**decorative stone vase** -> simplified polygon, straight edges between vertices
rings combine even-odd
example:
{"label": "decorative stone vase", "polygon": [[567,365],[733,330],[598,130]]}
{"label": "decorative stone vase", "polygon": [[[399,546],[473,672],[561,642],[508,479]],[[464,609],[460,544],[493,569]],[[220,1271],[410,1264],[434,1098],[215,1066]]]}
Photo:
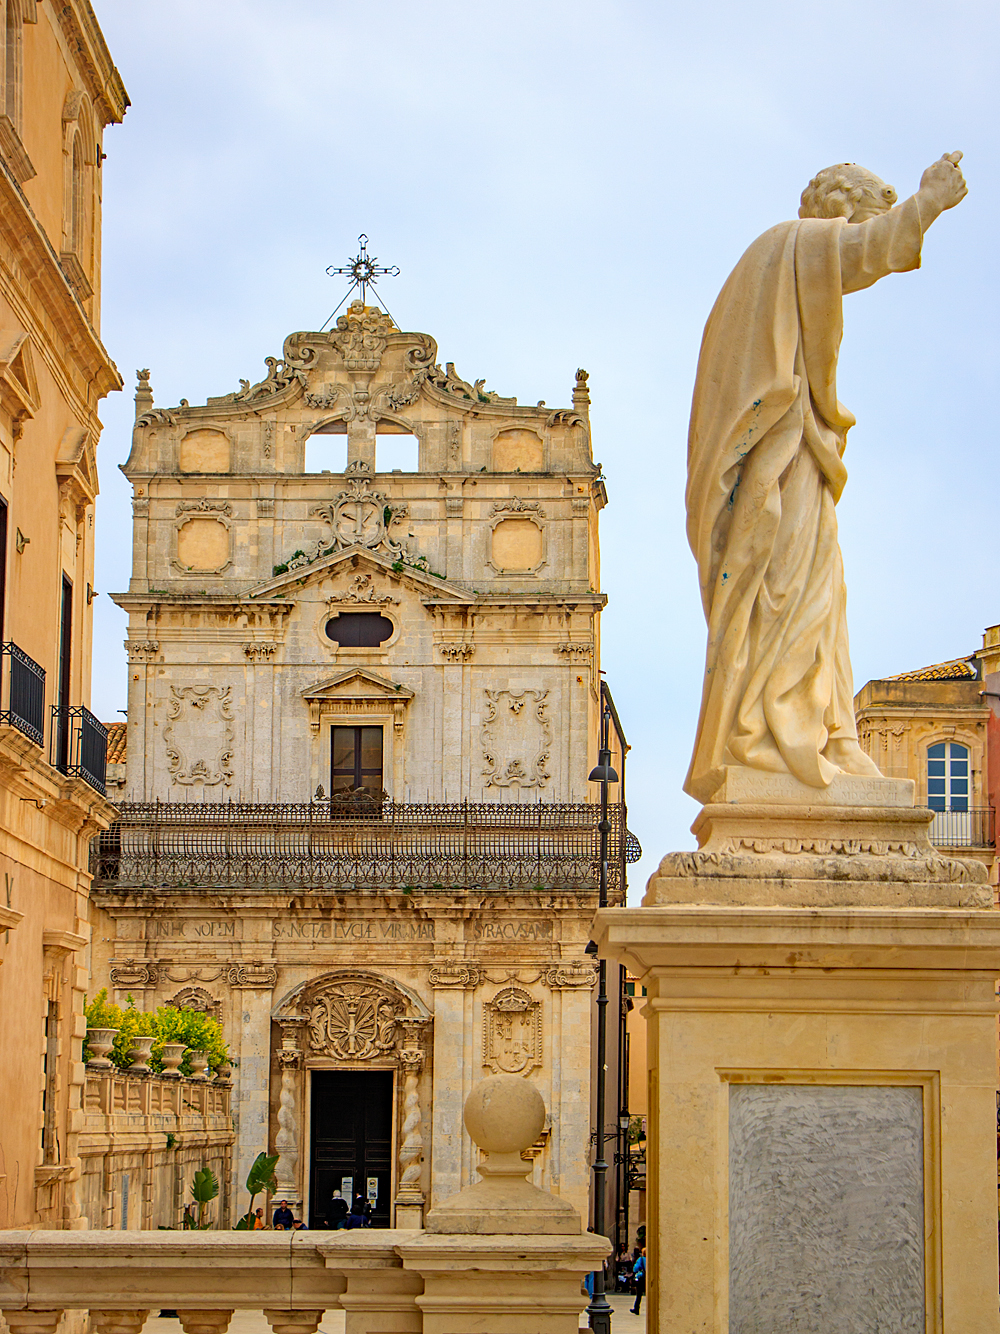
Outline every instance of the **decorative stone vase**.
{"label": "decorative stone vase", "polygon": [[180,1066],[186,1049],[186,1044],[181,1042],[165,1043],[162,1052],[162,1077],[176,1079],[181,1078]]}
{"label": "decorative stone vase", "polygon": [[87,1062],[87,1069],[96,1072],[106,1072],[112,1070],[114,1066],[108,1055],[112,1049],[119,1030],[112,1028],[88,1028],[87,1035],[87,1044],[91,1054],[90,1058]]}
{"label": "decorative stone vase", "polygon": [[232,1066],[229,1061],[225,1061],[217,1067],[215,1078],[215,1082],[219,1084],[230,1084],[232,1077]]}
{"label": "decorative stone vase", "polygon": [[136,1035],[132,1040],[132,1046],[128,1054],[131,1062],[128,1073],[135,1075],[148,1075],[152,1073],[149,1061],[152,1046],[155,1039],[155,1035]]}
{"label": "decorative stone vase", "polygon": [[199,1049],[192,1049],[191,1053],[190,1062],[192,1068],[192,1072],[189,1078],[193,1080],[204,1082],[210,1078],[207,1072],[209,1063],[207,1052]]}

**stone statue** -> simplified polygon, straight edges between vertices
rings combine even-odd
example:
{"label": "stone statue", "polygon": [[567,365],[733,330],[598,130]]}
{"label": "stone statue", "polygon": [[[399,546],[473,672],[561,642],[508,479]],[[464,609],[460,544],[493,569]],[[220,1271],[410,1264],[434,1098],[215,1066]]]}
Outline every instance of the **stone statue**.
{"label": "stone statue", "polygon": [[751,245],[729,277],[708,319],[700,354],[690,422],[686,503],[688,538],[697,560],[708,631],[706,670],[698,732],[685,790],[706,803],[723,782],[726,765],[789,775],[814,788],[826,788],[839,773],[876,777],[879,771],[857,743],[846,617],[846,596],[835,509],[847,477],[842,459],[847,432],[856,420],[836,399],[836,367],[842,332],[842,294],[867,288],[884,275],[918,268],[924,232],[940,213],[958,204],[967,192],[957,153],[946,154],[924,172],[917,193],[896,208],[896,190],[855,164],[840,164],[820,172],[803,192],[798,220],[779,223]]}

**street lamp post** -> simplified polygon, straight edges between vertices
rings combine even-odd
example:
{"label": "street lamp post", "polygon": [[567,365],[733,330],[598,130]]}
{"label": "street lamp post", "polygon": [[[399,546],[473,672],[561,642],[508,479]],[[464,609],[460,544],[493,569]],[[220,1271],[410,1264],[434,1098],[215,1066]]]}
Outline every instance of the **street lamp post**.
{"label": "street lamp post", "polygon": [[[598,980],[596,1124],[595,1160],[593,1164],[594,1184],[594,1231],[597,1236],[606,1236],[605,1218],[607,1162],[605,1158],[606,1058],[606,1013],[608,1004],[606,962],[600,959]],[[610,824],[608,818],[608,784],[618,781],[618,775],[612,767],[609,740],[611,713],[606,697],[603,706],[598,764],[590,773],[589,781],[601,784],[599,829],[600,836],[599,907],[607,908],[608,858]],[[593,1295],[587,1310],[589,1327],[597,1334],[610,1334],[612,1309],[606,1298],[604,1269],[602,1265],[593,1274]]]}

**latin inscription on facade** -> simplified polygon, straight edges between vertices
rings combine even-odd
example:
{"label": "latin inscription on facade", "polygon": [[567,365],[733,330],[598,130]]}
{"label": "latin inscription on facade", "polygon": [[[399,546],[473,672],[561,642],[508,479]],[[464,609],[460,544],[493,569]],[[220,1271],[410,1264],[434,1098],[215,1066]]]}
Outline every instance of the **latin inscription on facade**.
{"label": "latin inscription on facade", "polygon": [[922,1089],[918,1087],[733,1085],[730,1089],[729,1209],[730,1334],[755,1334],[762,1330],[796,1330],[808,1334],[872,1334],[877,1330],[921,1334],[925,1331]]}
{"label": "latin inscription on facade", "polygon": [[474,923],[474,939],[485,941],[528,941],[541,940],[550,941],[553,937],[553,923],[549,921],[532,921],[526,922],[494,920],[492,921],[478,921]]}
{"label": "latin inscription on facade", "polygon": [[435,940],[434,921],[331,921],[275,921],[272,926],[272,934],[274,939],[380,942]]}
{"label": "latin inscription on facade", "polygon": [[181,919],[165,917],[147,919],[146,926],[146,939],[218,939],[241,940],[243,936],[243,922],[236,918],[196,919]]}

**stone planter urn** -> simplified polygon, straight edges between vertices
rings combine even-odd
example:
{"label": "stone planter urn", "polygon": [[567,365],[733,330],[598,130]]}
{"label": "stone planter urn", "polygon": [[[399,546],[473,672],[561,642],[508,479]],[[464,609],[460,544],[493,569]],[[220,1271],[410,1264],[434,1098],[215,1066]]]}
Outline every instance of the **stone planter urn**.
{"label": "stone planter urn", "polygon": [[135,1075],[148,1075],[152,1073],[149,1061],[152,1046],[155,1039],[154,1035],[136,1035],[132,1040],[132,1046],[128,1054],[131,1062],[128,1073]]}
{"label": "stone planter urn", "polygon": [[114,1068],[113,1064],[108,1055],[112,1048],[119,1030],[112,1028],[88,1028],[87,1037],[87,1042],[91,1055],[87,1063],[87,1069],[96,1072],[108,1072]]}
{"label": "stone planter urn", "polygon": [[189,1078],[196,1081],[204,1082],[209,1079],[207,1072],[209,1063],[207,1053],[203,1050],[193,1050],[191,1052],[190,1064],[191,1062],[192,1072]]}
{"label": "stone planter urn", "polygon": [[180,1068],[186,1048],[186,1044],[181,1042],[165,1043],[162,1052],[162,1077],[176,1079],[182,1078]]}
{"label": "stone planter urn", "polygon": [[232,1066],[229,1061],[225,1061],[217,1067],[215,1078],[215,1082],[219,1084],[230,1084],[232,1079]]}

